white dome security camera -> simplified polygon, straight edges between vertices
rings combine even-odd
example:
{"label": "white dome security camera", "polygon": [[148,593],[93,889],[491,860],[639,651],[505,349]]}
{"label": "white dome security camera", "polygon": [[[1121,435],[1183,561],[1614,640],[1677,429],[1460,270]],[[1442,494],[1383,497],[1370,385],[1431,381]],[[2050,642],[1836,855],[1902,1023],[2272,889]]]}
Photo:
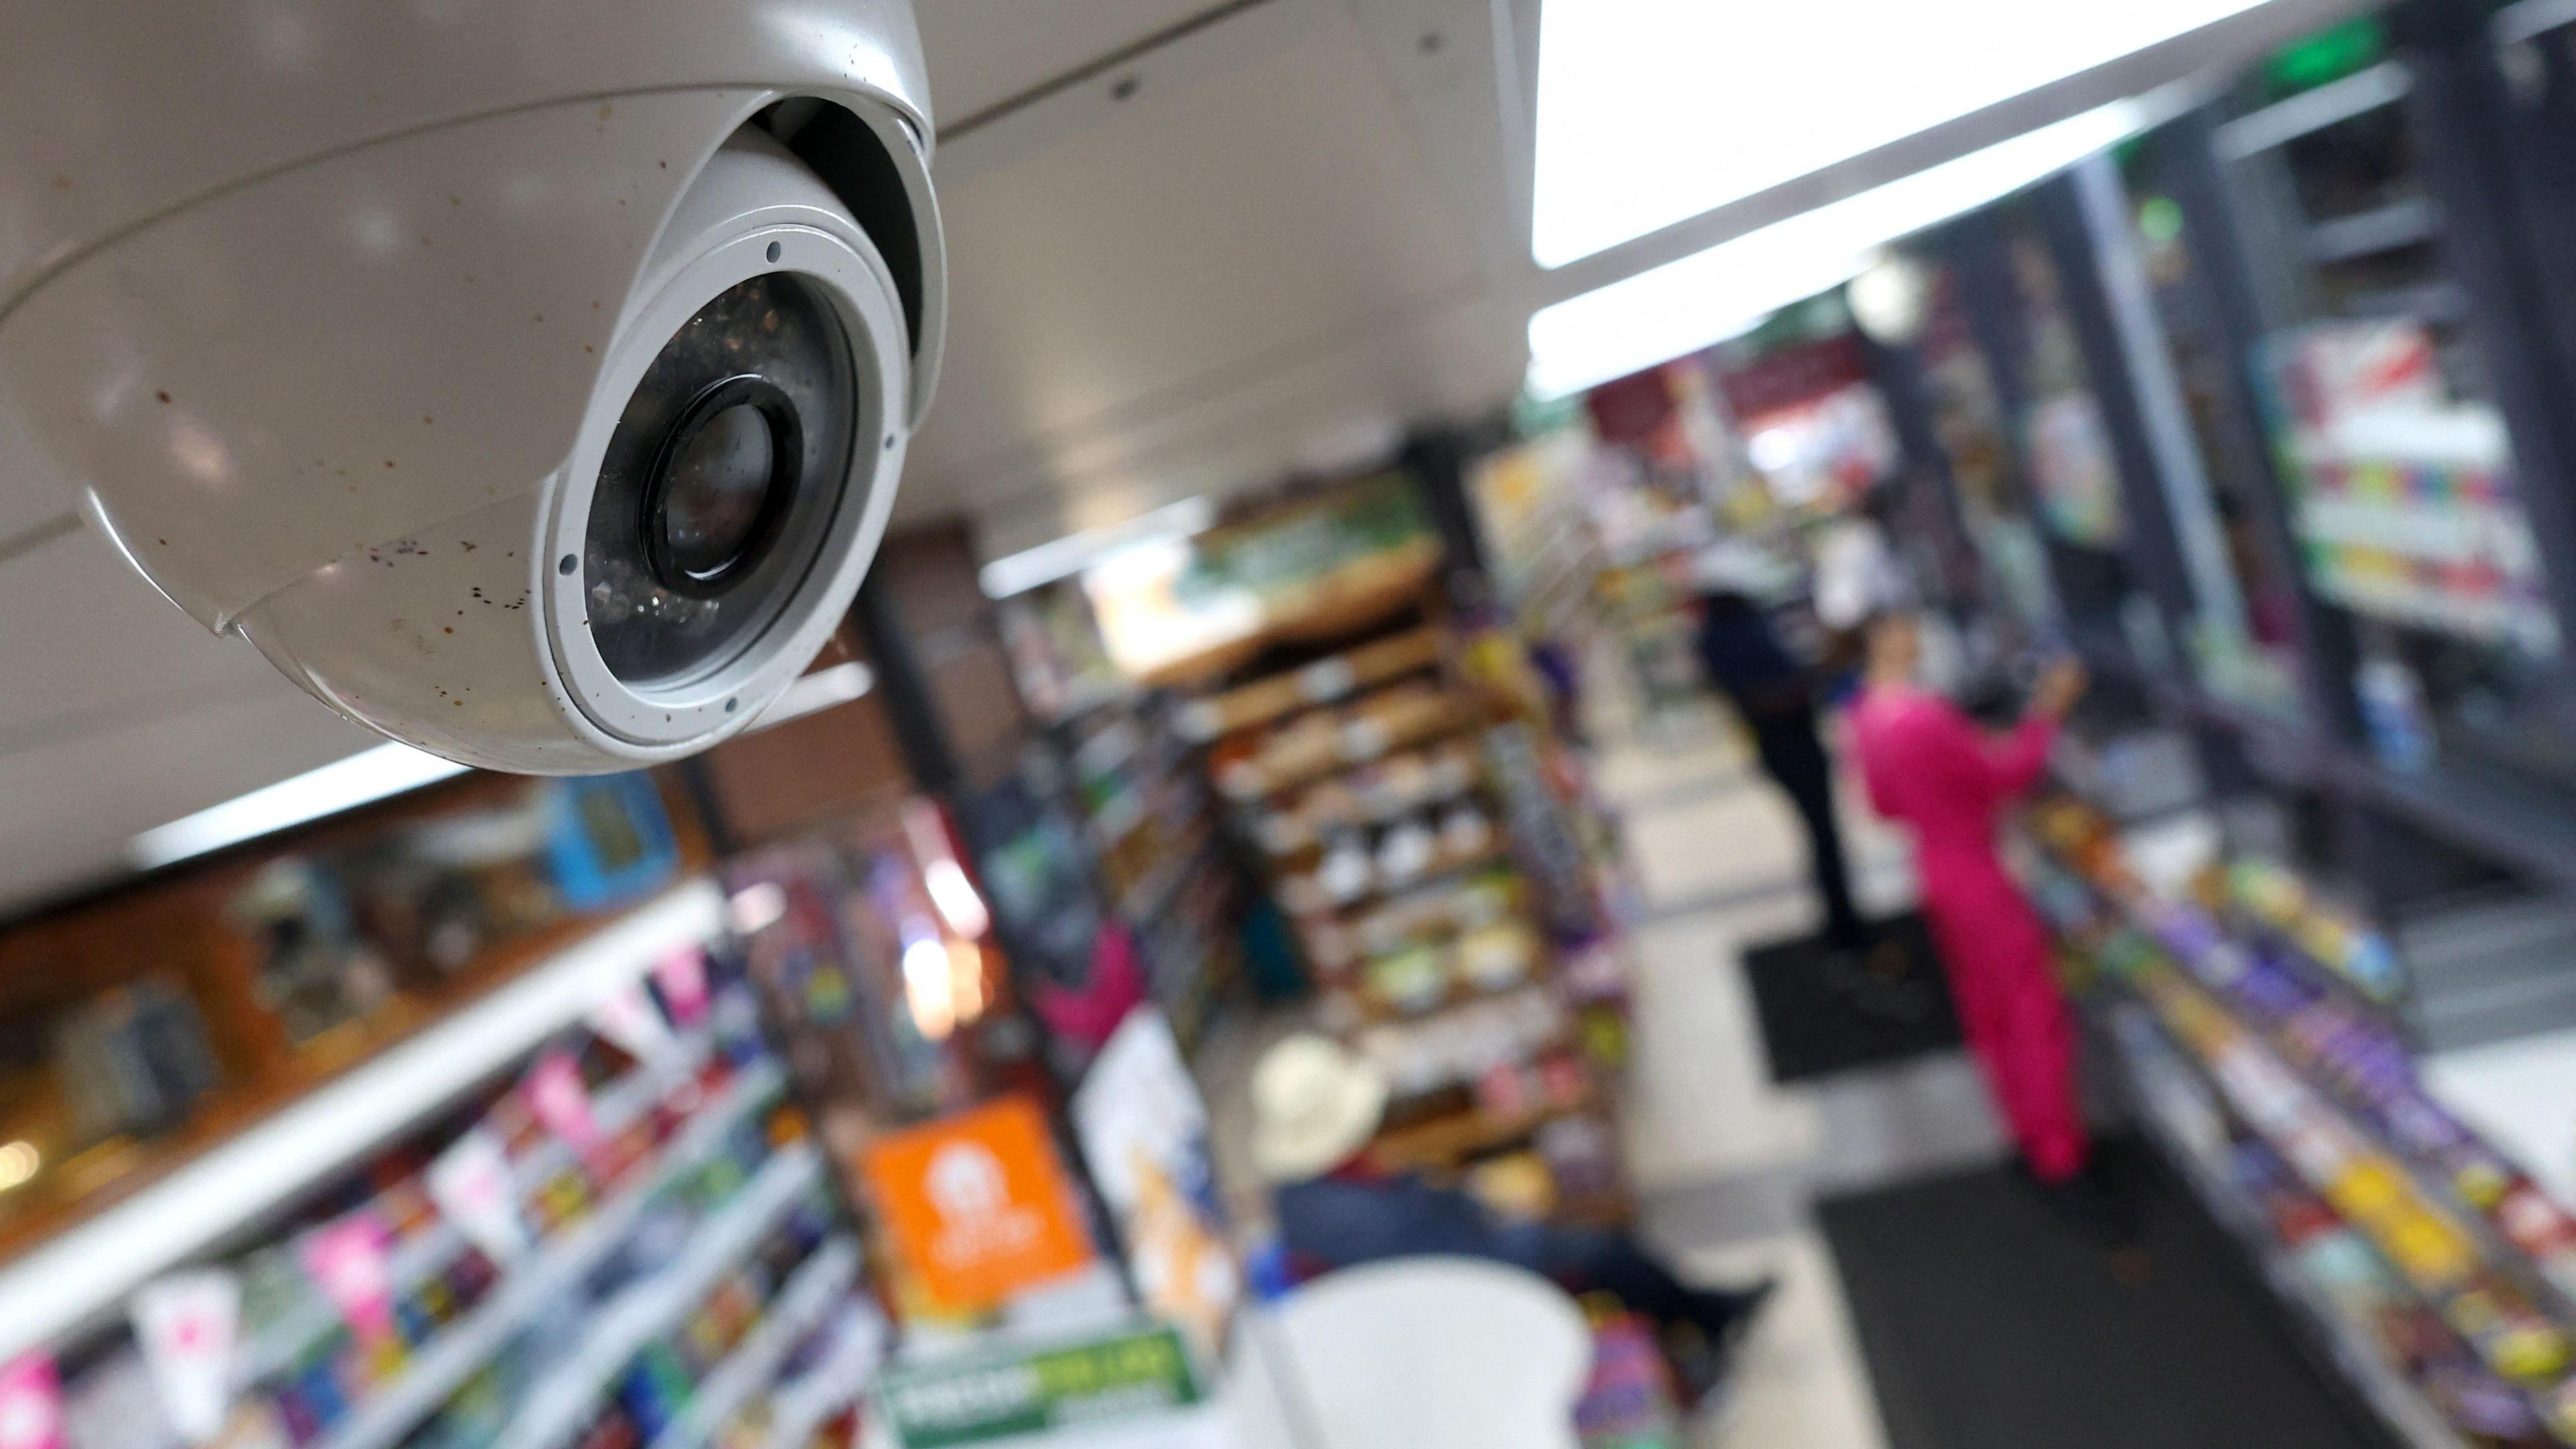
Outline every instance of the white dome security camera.
{"label": "white dome security camera", "polygon": [[908,437],[926,405],[944,330],[945,285],[920,49],[909,0],[198,0],[90,0],[17,8],[0,72],[0,402],[0,484],[60,489],[174,602],[212,630],[241,632],[296,683],[354,720],[469,765],[537,774],[627,769],[696,752],[746,724],[800,673],[845,613],[884,529]]}

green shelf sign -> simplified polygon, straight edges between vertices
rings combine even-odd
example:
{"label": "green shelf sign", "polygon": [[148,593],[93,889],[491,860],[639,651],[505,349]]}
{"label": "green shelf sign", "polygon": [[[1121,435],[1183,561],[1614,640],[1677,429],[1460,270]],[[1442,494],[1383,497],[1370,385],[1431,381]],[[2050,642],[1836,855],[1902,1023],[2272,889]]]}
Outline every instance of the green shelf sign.
{"label": "green shelf sign", "polygon": [[1153,1327],[1087,1341],[923,1367],[888,1375],[875,1392],[883,1414],[903,1449],[939,1449],[988,1443],[1080,1425],[1093,1425],[1195,1406],[1204,1396],[1179,1333],[1171,1327]]}

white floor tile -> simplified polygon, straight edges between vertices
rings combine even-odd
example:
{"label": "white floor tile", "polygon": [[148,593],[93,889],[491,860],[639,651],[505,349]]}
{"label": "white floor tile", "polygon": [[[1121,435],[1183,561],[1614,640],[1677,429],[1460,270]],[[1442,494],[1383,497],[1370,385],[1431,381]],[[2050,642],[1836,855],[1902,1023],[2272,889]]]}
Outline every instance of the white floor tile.
{"label": "white floor tile", "polygon": [[1622,1125],[1632,1180],[1641,1191],[1694,1182],[1810,1156],[1817,1148],[1814,1105],[1782,1094],[1771,1084],[1749,993],[1734,957],[1742,942],[1728,927],[1729,913],[1709,912],[1660,920],[1636,932],[1631,942],[1634,1000],[1631,1062],[1622,1102]]}
{"label": "white floor tile", "polygon": [[1817,1233],[1804,1232],[1686,1255],[1681,1267],[1691,1276],[1710,1282],[1736,1282],[1764,1272],[1778,1275],[1780,1289],[1742,1347],[1727,1398],[1694,1427],[1693,1449],[1884,1449],[1885,1441],[1869,1379],[1862,1365],[1831,1254]]}

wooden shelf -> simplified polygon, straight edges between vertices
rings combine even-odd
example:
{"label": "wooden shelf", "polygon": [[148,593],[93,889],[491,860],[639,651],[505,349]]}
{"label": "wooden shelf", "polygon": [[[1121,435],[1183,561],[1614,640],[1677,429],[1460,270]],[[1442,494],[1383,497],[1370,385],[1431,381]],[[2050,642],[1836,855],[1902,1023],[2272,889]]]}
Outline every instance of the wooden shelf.
{"label": "wooden shelf", "polygon": [[1419,1024],[1471,1005],[1507,999],[1526,990],[1551,983],[1554,973],[1551,967],[1543,965],[1506,984],[1486,986],[1454,977],[1440,999],[1419,1009],[1403,1009],[1376,1001],[1358,981],[1339,977],[1327,983],[1327,989],[1353,1000],[1366,1026],[1402,1026]]}
{"label": "wooden shelf", "polygon": [[1340,919],[1410,891],[1466,872],[1509,861],[1509,841],[1498,837],[1469,853],[1438,856],[1421,870],[1398,881],[1375,879],[1360,893],[1347,900],[1334,902],[1313,911],[1289,911],[1292,920],[1299,922],[1327,918]]}
{"label": "wooden shelf", "polygon": [[[1267,771],[1247,759],[1219,769],[1218,791],[1232,802],[1243,803],[1273,797],[1312,784],[1348,770],[1445,737],[1485,726],[1493,721],[1493,711],[1483,698],[1464,690],[1447,690],[1444,706],[1406,723],[1402,728],[1388,730],[1386,738],[1365,751],[1338,750],[1332,757],[1282,772]],[[1251,774],[1235,773],[1248,767]]]}
{"label": "wooden shelf", "polygon": [[1380,1132],[1366,1150],[1371,1160],[1383,1167],[1396,1170],[1455,1166],[1466,1159],[1514,1145],[1528,1138],[1550,1122],[1592,1114],[1602,1101],[1598,1088],[1589,1088],[1567,1103],[1543,1105],[1520,1113],[1499,1116],[1474,1105],[1446,1115]]}
{"label": "wooden shelf", "polygon": [[1358,691],[1437,664],[1442,656],[1442,628],[1428,624],[1312,662],[1295,670],[1261,679],[1187,705],[1175,715],[1175,727],[1185,738],[1202,742],[1270,722],[1306,707],[1338,701]]}

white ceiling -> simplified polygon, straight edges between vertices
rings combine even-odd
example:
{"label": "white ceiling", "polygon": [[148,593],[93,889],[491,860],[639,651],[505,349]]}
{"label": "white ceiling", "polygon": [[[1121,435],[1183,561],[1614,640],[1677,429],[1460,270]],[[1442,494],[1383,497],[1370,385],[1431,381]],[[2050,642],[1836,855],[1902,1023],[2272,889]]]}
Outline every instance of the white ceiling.
{"label": "white ceiling", "polygon": [[[935,164],[951,248],[953,326],[941,396],[913,452],[898,517],[976,514],[994,554],[1190,495],[1259,485],[1301,465],[1352,461],[1420,418],[1466,415],[1509,399],[1526,365],[1525,321],[1534,306],[1847,191],[1899,162],[1908,169],[2102,100],[2080,86],[1950,127],[1935,141],[1697,219],[1553,274],[1527,259],[1528,109],[1539,0],[918,0],[942,138]],[[0,911],[114,870],[135,832],[365,746],[370,738],[294,690],[239,642],[205,636],[49,499],[0,491]],[[2269,12],[2314,11],[2349,0],[2272,0]],[[2136,66],[2103,84],[2133,94],[2143,80]]]}
{"label": "white ceiling", "polygon": [[[1414,418],[1478,410],[1509,398],[1520,380],[1526,310],[1496,305],[1524,247],[1501,199],[1506,167],[1490,0],[1263,0],[1015,109],[943,134],[936,165],[949,241],[953,315],[943,392],[912,454],[903,507],[915,517],[963,508],[984,516],[987,552],[1000,553],[1175,498],[1268,480],[1342,437],[1386,437]],[[1016,0],[928,0],[922,14],[936,100],[949,117],[951,56],[975,55],[983,30],[968,23]],[[978,98],[1001,88],[981,55],[957,88]]]}

